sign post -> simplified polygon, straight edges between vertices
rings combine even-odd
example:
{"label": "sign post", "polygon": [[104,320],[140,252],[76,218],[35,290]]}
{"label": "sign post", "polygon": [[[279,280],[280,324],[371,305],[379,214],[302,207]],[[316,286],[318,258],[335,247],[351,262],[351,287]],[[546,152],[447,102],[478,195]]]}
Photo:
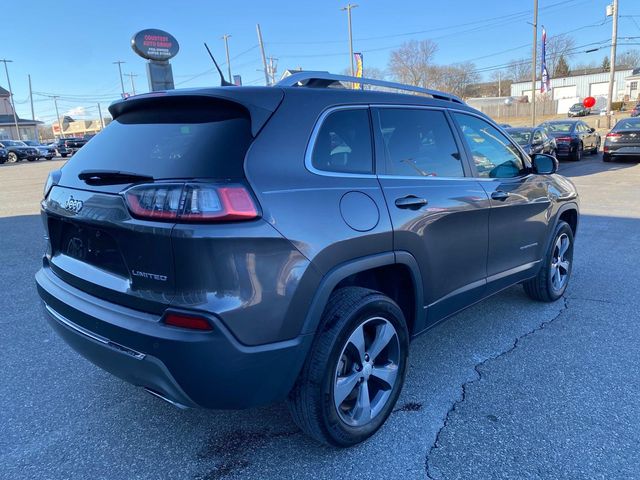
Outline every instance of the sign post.
{"label": "sign post", "polygon": [[169,60],[175,56],[179,50],[179,45],[176,39],[170,33],[157,29],[146,29],[138,32],[132,37],[131,42],[132,49],[140,56],[148,60],[146,68],[150,91],[174,89],[174,83],[171,65]]}

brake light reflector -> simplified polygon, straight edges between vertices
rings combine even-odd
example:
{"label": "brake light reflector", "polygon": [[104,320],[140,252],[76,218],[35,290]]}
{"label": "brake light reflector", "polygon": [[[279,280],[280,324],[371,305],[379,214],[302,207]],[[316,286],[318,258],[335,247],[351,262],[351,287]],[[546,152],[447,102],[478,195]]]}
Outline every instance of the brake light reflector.
{"label": "brake light reflector", "polygon": [[207,320],[201,317],[187,315],[173,312],[168,312],[164,318],[164,323],[171,326],[189,329],[206,331],[213,330],[213,328]]}
{"label": "brake light reflector", "polygon": [[607,138],[614,138],[621,137],[621,134],[617,133],[616,133],[611,132],[606,135]]}
{"label": "brake light reflector", "polygon": [[160,183],[136,185],[123,193],[131,214],[138,218],[163,221],[208,222],[215,222],[249,220],[257,218],[259,214],[255,203],[249,191],[245,186],[240,184],[176,183],[166,184]]}
{"label": "brake light reflector", "polygon": [[557,136],[556,141],[563,142],[571,142],[571,137],[558,137]]}

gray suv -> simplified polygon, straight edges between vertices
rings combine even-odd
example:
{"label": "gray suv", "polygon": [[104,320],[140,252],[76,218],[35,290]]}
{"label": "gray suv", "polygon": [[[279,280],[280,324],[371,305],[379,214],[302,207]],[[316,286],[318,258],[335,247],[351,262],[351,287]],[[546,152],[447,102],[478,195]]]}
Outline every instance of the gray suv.
{"label": "gray suv", "polygon": [[[36,281],[51,326],[78,352],[102,368],[176,406],[227,409],[247,408],[285,399],[299,428],[319,441],[344,447],[363,441],[380,428],[394,407],[405,378],[410,340],[459,311],[514,284],[522,283],[527,294],[538,301],[555,301],[563,295],[571,273],[574,237],[578,223],[578,193],[571,182],[556,174],[557,160],[547,155],[528,156],[499,126],[452,95],[399,84],[313,72],[300,72],[271,87],[227,87],[150,93],[119,101],[109,107],[114,121],[47,180],[41,209],[49,245]],[[352,89],[352,83],[386,88],[382,91]]]}

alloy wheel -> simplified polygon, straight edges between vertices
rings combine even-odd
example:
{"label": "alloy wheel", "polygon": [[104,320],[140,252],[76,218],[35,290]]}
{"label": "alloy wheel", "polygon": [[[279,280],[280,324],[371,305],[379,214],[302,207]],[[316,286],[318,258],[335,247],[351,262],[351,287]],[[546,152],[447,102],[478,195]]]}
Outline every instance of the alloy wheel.
{"label": "alloy wheel", "polygon": [[17,161],[17,154],[13,152],[9,152],[7,162],[10,163],[16,163]]}
{"label": "alloy wheel", "polygon": [[400,343],[396,329],[387,319],[380,317],[373,317],[360,324],[350,336],[343,348],[336,367],[333,394],[334,405],[341,419],[348,425],[357,427],[365,425],[375,418],[383,409],[390,397],[398,378],[400,356]]}
{"label": "alloy wheel", "polygon": [[570,244],[570,240],[567,234],[563,233],[558,237],[554,246],[551,264],[551,279],[552,285],[555,291],[559,291],[566,285],[569,276],[571,259],[569,250]]}

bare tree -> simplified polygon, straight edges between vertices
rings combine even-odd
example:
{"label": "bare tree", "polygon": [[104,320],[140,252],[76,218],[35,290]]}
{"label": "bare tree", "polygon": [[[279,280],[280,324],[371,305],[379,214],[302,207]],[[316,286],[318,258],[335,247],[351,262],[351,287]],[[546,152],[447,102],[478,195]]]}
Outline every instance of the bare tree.
{"label": "bare tree", "polygon": [[531,60],[525,59],[517,59],[515,60],[511,60],[505,69],[505,74],[506,72],[508,78],[515,82],[523,81],[531,79]]}
{"label": "bare tree", "polygon": [[430,68],[429,75],[432,81],[430,87],[450,93],[462,97],[464,96],[468,86],[480,82],[480,74],[477,72],[474,64],[470,62],[439,66],[435,65]]}
{"label": "bare tree", "polygon": [[635,49],[631,49],[624,52],[617,56],[616,63],[616,67],[620,67],[635,68],[640,67],[640,50]]}
{"label": "bare tree", "polygon": [[430,76],[433,63],[433,58],[438,48],[436,43],[431,40],[412,40],[402,44],[399,48],[391,52],[389,63],[389,70],[391,74],[397,81],[415,86],[426,87],[431,86],[432,82]]}
{"label": "bare tree", "polygon": [[[564,34],[547,37],[546,48],[546,59],[547,69],[552,78],[561,75],[555,74],[562,57],[565,61],[570,56],[575,46],[575,40],[571,35]],[[540,57],[538,65],[541,65],[541,59]],[[541,45],[539,51],[541,56]]]}

